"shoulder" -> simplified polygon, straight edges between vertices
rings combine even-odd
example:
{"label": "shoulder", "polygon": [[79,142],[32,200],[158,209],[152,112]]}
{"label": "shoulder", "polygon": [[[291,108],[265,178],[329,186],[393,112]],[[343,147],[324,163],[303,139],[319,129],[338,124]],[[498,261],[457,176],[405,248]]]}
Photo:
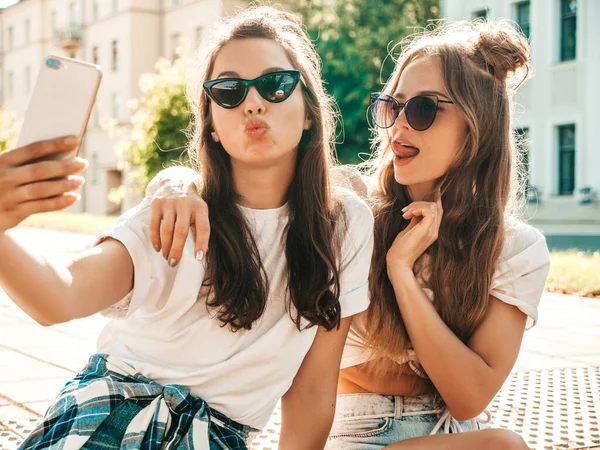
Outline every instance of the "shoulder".
{"label": "shoulder", "polygon": [[330,178],[332,185],[346,188],[354,192],[364,199],[368,200],[377,189],[377,184],[376,179],[358,168],[360,166],[344,165],[332,167],[330,174]]}
{"label": "shoulder", "polygon": [[349,226],[357,224],[361,224],[372,227],[373,223],[373,215],[371,209],[365,201],[357,194],[353,191],[343,187],[335,186],[331,188],[332,190],[332,195],[341,205],[347,222]]}
{"label": "shoulder", "polygon": [[512,216],[505,216],[505,233],[504,245],[501,257],[502,261],[508,261],[520,254],[526,254],[528,257],[540,260],[549,260],[549,254],[545,238],[541,231],[519,219]]}
{"label": "shoulder", "polygon": [[152,203],[152,198],[147,198],[142,199],[142,202],[123,213],[108,230],[125,226],[134,229],[140,229],[149,228],[149,225],[152,211],[151,207]]}

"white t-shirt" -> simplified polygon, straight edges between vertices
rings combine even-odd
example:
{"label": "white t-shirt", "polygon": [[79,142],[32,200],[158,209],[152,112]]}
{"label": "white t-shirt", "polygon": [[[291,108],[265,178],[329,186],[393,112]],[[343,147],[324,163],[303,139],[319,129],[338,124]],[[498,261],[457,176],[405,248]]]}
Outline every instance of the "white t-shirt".
{"label": "white t-shirt", "polygon": [[[514,218],[507,217],[505,223],[505,240],[502,252],[495,265],[495,271],[490,290],[490,295],[504,302],[515,306],[528,316],[527,325],[528,329],[536,324],[538,316],[538,306],[544,289],[550,266],[550,257],[544,236],[537,229]],[[344,350],[341,366],[342,369],[365,363],[371,359],[370,353],[365,346],[365,326],[367,313],[364,312],[353,317],[351,326]],[[397,363],[416,362],[410,366],[419,367],[415,352],[411,350],[398,359]],[[361,177],[362,183],[353,182],[353,187],[359,191],[367,192],[369,178]],[[433,302],[433,292],[424,287],[424,292]],[[423,284],[423,275],[417,272],[417,279]]]}
{"label": "white t-shirt", "polygon": [[[207,288],[201,287],[206,263],[195,260],[193,237],[188,236],[180,263],[172,269],[160,254],[153,249],[149,236],[150,200],[146,198],[141,204],[129,211],[99,237],[97,243],[110,236],[123,243],[129,252],[134,263],[134,287],[129,295],[102,313],[116,319],[108,323],[98,338],[98,351],[122,359],[135,367],[143,375],[160,384],[178,384],[188,388],[193,395],[203,398],[210,406],[238,422],[259,429],[265,426],[277,402],[289,388],[316,336],[317,326],[299,332],[286,309],[287,283],[287,266],[285,252],[285,233],[288,220],[287,206],[270,210],[242,209],[251,226],[269,282],[268,300],[264,315],[248,330],[230,331],[206,308]],[[348,230],[343,240],[341,268],[341,317],[347,317],[365,310],[369,305],[367,284],[373,244],[373,216],[368,206],[354,193],[344,190],[341,196],[345,207]]]}

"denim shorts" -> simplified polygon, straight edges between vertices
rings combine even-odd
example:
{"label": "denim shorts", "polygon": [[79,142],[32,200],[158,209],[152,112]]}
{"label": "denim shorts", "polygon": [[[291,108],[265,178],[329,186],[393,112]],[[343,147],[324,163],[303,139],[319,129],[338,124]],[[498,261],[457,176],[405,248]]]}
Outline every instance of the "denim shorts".
{"label": "denim shorts", "polygon": [[391,396],[386,396],[374,394],[342,394],[337,396],[337,403],[335,417],[328,442],[325,448],[329,450],[377,450],[401,440],[429,435],[439,426],[437,433],[472,431],[480,428],[475,420],[460,422],[453,419],[439,395],[422,395],[413,397]]}

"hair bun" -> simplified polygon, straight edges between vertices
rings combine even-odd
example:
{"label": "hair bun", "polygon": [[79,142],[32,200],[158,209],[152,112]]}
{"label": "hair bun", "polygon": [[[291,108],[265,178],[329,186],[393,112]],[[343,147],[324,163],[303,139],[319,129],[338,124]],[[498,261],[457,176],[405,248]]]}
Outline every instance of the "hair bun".
{"label": "hair bun", "polygon": [[520,84],[525,80],[529,72],[530,49],[529,44],[526,38],[506,20],[492,20],[490,21],[480,22],[477,26],[478,38],[476,44],[476,48],[480,54],[483,62],[487,67],[489,73],[501,82],[505,82],[519,73],[525,71],[524,75],[519,83]]}

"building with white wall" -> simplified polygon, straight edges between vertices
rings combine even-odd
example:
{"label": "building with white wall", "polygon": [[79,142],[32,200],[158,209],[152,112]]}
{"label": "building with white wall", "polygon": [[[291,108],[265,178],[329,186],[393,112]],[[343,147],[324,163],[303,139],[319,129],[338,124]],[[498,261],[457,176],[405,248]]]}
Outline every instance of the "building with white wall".
{"label": "building with white wall", "polygon": [[[103,79],[81,151],[83,157],[90,161],[81,202],[70,209],[74,211],[84,211],[103,214],[119,214],[122,207],[110,202],[107,192],[127,181],[127,177],[117,166],[117,157],[114,150],[115,141],[104,132],[100,125],[108,118],[124,124],[132,114],[128,107],[128,100],[140,96],[138,81],[142,74],[154,71],[155,64],[160,57],[172,58],[179,42],[186,41],[197,47],[218,18],[231,13],[244,2],[237,0],[22,0],[16,4],[0,11],[0,105],[15,113],[17,121],[23,118],[42,62],[48,54],[62,55],[99,64],[103,70]],[[134,199],[126,195],[123,208],[129,207]]]}
{"label": "building with white wall", "polygon": [[442,16],[454,19],[473,18],[481,16],[508,18],[518,23],[526,34],[530,37],[534,75],[519,91],[517,101],[521,106],[516,128],[528,137],[529,182],[537,195],[529,195],[533,201],[536,197],[538,202],[530,202],[526,214],[534,224],[546,233],[549,243],[558,247],[575,246],[600,249],[600,147],[598,135],[600,124],[600,10],[600,0],[442,0]]}

